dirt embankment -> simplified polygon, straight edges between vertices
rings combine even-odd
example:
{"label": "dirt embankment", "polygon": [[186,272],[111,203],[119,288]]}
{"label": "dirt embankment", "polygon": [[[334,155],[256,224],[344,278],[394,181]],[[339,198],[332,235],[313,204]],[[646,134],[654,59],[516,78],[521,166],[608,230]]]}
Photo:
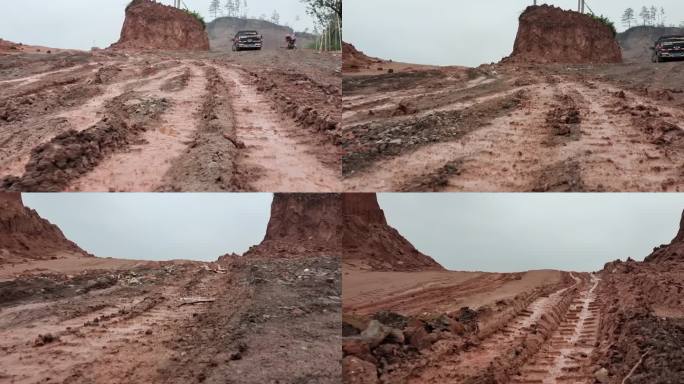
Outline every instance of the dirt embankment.
{"label": "dirt embankment", "polygon": [[364,269],[405,271],[410,270],[442,270],[441,266],[431,258],[419,252],[393,228],[389,226],[374,194],[276,194],[272,204],[271,214],[266,235],[262,243],[250,249],[245,255],[250,256],[269,256],[278,255],[284,257],[305,253],[314,254],[341,254],[344,262]]}
{"label": "dirt embankment", "polygon": [[31,260],[45,260],[54,259],[69,255],[90,256],[75,244],[66,238],[59,228],[39,216],[37,212],[24,206],[20,193],[0,192],[0,265],[7,263],[16,263]]}
{"label": "dirt embankment", "polygon": [[380,207],[375,194],[344,194],[342,204],[345,225],[342,242],[344,248],[343,261],[346,265],[352,265],[357,268],[376,270],[401,271],[436,270],[443,270],[442,266],[430,257],[421,253],[405,238],[394,228],[387,223],[384,213]]}
{"label": "dirt embankment", "polygon": [[505,61],[532,63],[618,63],[622,61],[620,47],[615,39],[614,31],[609,27],[591,16],[546,5],[528,7],[520,17],[520,24],[512,55]]}
{"label": "dirt embankment", "polygon": [[669,244],[656,247],[653,252],[645,258],[645,262],[656,263],[664,263],[671,262],[684,263],[684,212],[683,212],[679,230],[676,236]]}
{"label": "dirt embankment", "polygon": [[354,45],[349,43],[343,42],[343,72],[357,72],[363,69],[369,69],[374,64],[380,63],[383,61],[376,58],[372,58],[366,55],[362,52],[357,50]]}
{"label": "dirt embankment", "polygon": [[[343,383],[492,383],[507,382],[524,362],[540,351],[563,322],[580,287],[586,286],[586,277],[572,279],[570,274],[564,273],[559,281],[548,281],[523,288],[514,281],[522,276],[513,273],[502,279],[494,274],[482,274],[458,283],[435,290],[426,289],[424,296],[412,297],[418,290],[408,290],[403,300],[396,300],[394,304],[398,310],[383,310],[362,314],[345,310],[343,320]],[[449,289],[452,300],[448,309],[437,307],[407,310],[410,301],[421,302],[423,298],[448,294]],[[496,280],[502,280],[508,294],[501,296],[495,293],[500,286]],[[470,300],[474,306],[457,306],[464,301]],[[471,297],[479,297],[479,303],[472,302]],[[444,283],[437,278],[434,283]]]}
{"label": "dirt embankment", "polygon": [[[602,320],[600,327],[600,343],[596,354],[597,368],[604,370],[610,384],[663,383],[684,381],[684,373],[681,368],[684,364],[684,356],[681,352],[684,348],[684,274],[684,265],[681,258],[677,261],[661,261],[637,262],[630,260],[623,262],[618,261],[607,264],[602,273],[603,282],[600,293],[605,298],[601,304]],[[629,380],[623,381],[634,370]]]}
{"label": "dirt embankment", "polygon": [[2,39],[0,39],[0,52],[16,51],[20,50],[21,45]]}
{"label": "dirt embankment", "polygon": [[650,48],[654,46],[655,41],[661,37],[667,35],[684,35],[684,28],[644,26],[636,26],[618,34],[617,38],[622,50],[623,60],[626,62],[634,62],[643,63],[650,62],[652,58],[653,52]]}
{"label": "dirt embankment", "polygon": [[110,47],[115,49],[150,50],[188,50],[209,51],[209,40],[203,23],[187,12],[173,7],[160,4],[152,0],[134,0],[127,6],[125,19],[121,34],[120,40]]}

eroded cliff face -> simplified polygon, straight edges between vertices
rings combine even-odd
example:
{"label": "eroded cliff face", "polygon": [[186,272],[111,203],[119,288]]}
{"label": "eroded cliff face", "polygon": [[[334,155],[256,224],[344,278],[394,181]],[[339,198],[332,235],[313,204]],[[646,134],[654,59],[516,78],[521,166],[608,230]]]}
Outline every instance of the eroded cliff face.
{"label": "eroded cliff face", "polygon": [[520,17],[519,27],[512,55],[504,61],[531,63],[563,63],[570,64],[593,63],[618,63],[622,61],[622,54],[619,45],[611,28],[591,16],[547,5],[528,7]]}
{"label": "eroded cliff face", "polygon": [[110,47],[114,49],[139,50],[188,50],[209,51],[209,41],[207,33],[203,24],[193,16],[183,10],[157,3],[151,0],[134,0],[126,9],[126,16],[119,41]]}
{"label": "eroded cliff face", "polygon": [[668,245],[662,245],[654,249],[653,253],[646,257],[645,261],[654,263],[673,262],[684,262],[684,211],[680,223],[680,228],[674,239]]}
{"label": "eroded cliff face", "polygon": [[418,251],[397,231],[388,224],[375,194],[276,194],[273,201],[271,215],[266,235],[262,243],[247,252],[246,256],[279,257],[325,254],[341,256],[343,261],[361,268],[377,270],[402,270],[443,269],[434,260]]}
{"label": "eroded cliff face", "polygon": [[0,192],[0,264],[10,262],[20,262],[30,260],[44,260],[62,257],[66,255],[73,255],[90,256],[85,252],[65,237],[59,228],[39,216],[37,212],[24,206],[20,193]]}

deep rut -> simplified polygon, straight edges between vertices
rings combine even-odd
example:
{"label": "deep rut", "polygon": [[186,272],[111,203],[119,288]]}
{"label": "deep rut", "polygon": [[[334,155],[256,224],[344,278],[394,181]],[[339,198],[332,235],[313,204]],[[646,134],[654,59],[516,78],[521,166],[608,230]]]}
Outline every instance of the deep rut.
{"label": "deep rut", "polygon": [[595,383],[590,371],[590,358],[597,340],[600,310],[595,292],[600,280],[592,274],[590,283],[571,304],[558,329],[540,351],[524,366],[520,370],[520,374],[513,377],[510,383],[521,384],[568,384]]}
{"label": "deep rut", "polygon": [[563,288],[547,296],[538,298],[499,331],[486,339],[473,350],[454,354],[449,354],[436,358],[434,362],[420,372],[413,375],[407,382],[411,384],[427,383],[462,382],[468,378],[478,376],[497,359],[502,358],[511,349],[523,344],[527,336],[535,331],[548,316],[553,316],[556,307],[560,305],[568,288]]}
{"label": "deep rut", "polygon": [[156,127],[149,129],[144,133],[141,143],[124,152],[117,153],[107,158],[93,170],[71,184],[69,190],[78,191],[154,191],[162,184],[164,175],[171,166],[172,161],[181,155],[198,127],[194,115],[198,108],[205,88],[206,78],[199,68],[192,66],[190,72],[189,82],[182,92],[166,92],[160,90],[161,83],[179,73],[177,71],[148,84],[136,91],[159,98],[166,98],[172,100],[172,105],[169,111],[163,114],[161,123]]}
{"label": "deep rut", "polygon": [[308,192],[337,191],[341,189],[340,171],[326,166],[317,159],[311,146],[295,139],[297,131],[304,129],[297,126],[295,122],[274,110],[270,102],[257,92],[256,87],[246,83],[240,70],[234,68],[218,67],[220,73],[232,87],[233,108],[237,124],[237,138],[246,146],[240,153],[237,163],[238,171],[250,189],[261,191],[288,192]]}

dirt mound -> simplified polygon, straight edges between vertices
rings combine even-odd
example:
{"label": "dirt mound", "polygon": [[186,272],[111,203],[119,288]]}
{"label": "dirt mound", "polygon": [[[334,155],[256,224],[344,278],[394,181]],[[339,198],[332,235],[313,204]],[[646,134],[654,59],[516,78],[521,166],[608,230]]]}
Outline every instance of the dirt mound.
{"label": "dirt mound", "polygon": [[661,263],[675,261],[684,262],[684,214],[683,212],[679,230],[676,236],[669,244],[658,247],[654,249],[653,253],[646,257],[645,262]]}
{"label": "dirt mound", "polygon": [[587,63],[619,63],[622,59],[621,51],[611,28],[591,16],[546,5],[528,7],[520,17],[520,24],[512,55],[506,61],[530,63],[572,63],[576,64]]}
{"label": "dirt mound", "polygon": [[684,358],[681,352],[684,347],[684,263],[643,263],[630,260],[626,262],[617,261],[607,264],[602,273],[603,282],[600,294],[605,298],[601,306],[603,319],[600,330],[600,341],[602,347],[597,358],[598,365],[605,369],[609,378],[608,383],[619,383],[634,370],[628,383],[654,383],[681,382],[684,378],[681,368],[684,364]]}
{"label": "dirt mound", "polygon": [[[220,17],[208,23],[207,30],[212,50],[230,51],[232,46],[232,39],[238,31],[245,30],[257,30],[263,37],[263,49],[268,50],[278,49],[285,46],[285,37],[295,32],[289,27],[283,26],[264,20],[239,18],[233,17]],[[298,47],[302,48],[306,48],[315,41],[315,36],[307,33],[296,33]]]}
{"label": "dirt mound", "polygon": [[362,68],[369,68],[372,64],[382,62],[382,60],[377,59],[366,56],[363,52],[357,50],[354,45],[349,43],[343,42],[343,71],[348,72],[354,72],[358,71]]}
{"label": "dirt mound", "polygon": [[635,26],[617,35],[617,40],[622,48],[623,60],[631,62],[650,62],[653,53],[649,48],[653,47],[656,40],[663,36],[670,35],[684,35],[684,28],[644,26]]}
{"label": "dirt mound", "polygon": [[2,192],[0,196],[0,264],[11,262],[20,262],[26,259],[33,260],[39,260],[54,259],[66,254],[80,254],[84,256],[89,255],[72,242],[65,238],[59,228],[39,216],[37,212],[24,206],[20,193]]}
{"label": "dirt mound", "polygon": [[343,227],[343,221],[341,215],[341,195],[335,194],[275,194],[271,209],[271,215],[264,240],[258,245],[251,248],[246,255],[253,256],[278,256],[283,257],[307,254],[341,253],[340,235]]}
{"label": "dirt mound", "polygon": [[368,269],[401,271],[406,270],[443,269],[438,263],[418,251],[393,228],[389,226],[374,194],[276,194],[272,203],[271,216],[265,237],[261,244],[251,248],[245,255],[250,256],[284,257],[308,254],[342,254],[344,260]]}
{"label": "dirt mound", "polygon": [[364,268],[376,270],[399,271],[437,270],[444,269],[436,261],[420,252],[395,229],[387,223],[384,213],[380,207],[375,194],[344,194],[343,199],[343,213],[345,220],[345,226],[342,241],[344,248],[343,261]]}
{"label": "dirt mound", "polygon": [[16,51],[20,50],[21,45],[6,40],[0,39],[0,52],[8,52]]}
{"label": "dirt mound", "polygon": [[126,9],[126,16],[119,41],[110,47],[114,49],[153,50],[196,50],[205,51],[209,50],[209,40],[203,23],[187,12],[176,8],[157,3],[151,0],[133,0]]}

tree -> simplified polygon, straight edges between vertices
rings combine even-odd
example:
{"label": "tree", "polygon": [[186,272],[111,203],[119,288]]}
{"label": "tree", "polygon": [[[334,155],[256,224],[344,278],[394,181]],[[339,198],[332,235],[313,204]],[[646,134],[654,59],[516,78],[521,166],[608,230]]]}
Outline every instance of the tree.
{"label": "tree", "polygon": [[622,18],[623,26],[624,24],[626,28],[631,28],[632,22],[635,20],[634,15],[634,10],[631,8],[627,8],[624,13]]}
{"label": "tree", "polygon": [[276,10],[274,10],[272,15],[270,19],[270,21],[274,23],[275,24],[279,24],[280,22],[280,16]]}
{"label": "tree", "polygon": [[660,26],[665,26],[666,22],[666,13],[664,7],[661,7],[660,10],[660,23],[659,21]]}
{"label": "tree", "polygon": [[241,17],[245,19],[248,17],[248,5],[247,0],[243,0],[242,11],[243,9]]}
{"label": "tree", "polygon": [[224,7],[225,7],[228,16],[235,17],[239,16],[240,12],[241,4],[240,0],[227,0]]}
{"label": "tree", "polygon": [[651,25],[654,25],[654,27],[657,23],[658,14],[658,10],[655,6],[651,6],[650,10],[651,18]]}
{"label": "tree", "polygon": [[221,6],[220,4],[220,0],[212,0],[210,4],[209,13],[213,18],[217,18],[219,14]]}
{"label": "tree", "polygon": [[639,15],[642,20],[643,20],[643,24],[644,26],[648,24],[650,20],[650,14],[651,16],[649,9],[645,6],[643,6],[641,11]]}
{"label": "tree", "polygon": [[300,0],[308,6],[307,12],[314,17],[317,21],[323,25],[328,24],[332,18],[336,16],[341,22],[342,18],[342,0]]}

